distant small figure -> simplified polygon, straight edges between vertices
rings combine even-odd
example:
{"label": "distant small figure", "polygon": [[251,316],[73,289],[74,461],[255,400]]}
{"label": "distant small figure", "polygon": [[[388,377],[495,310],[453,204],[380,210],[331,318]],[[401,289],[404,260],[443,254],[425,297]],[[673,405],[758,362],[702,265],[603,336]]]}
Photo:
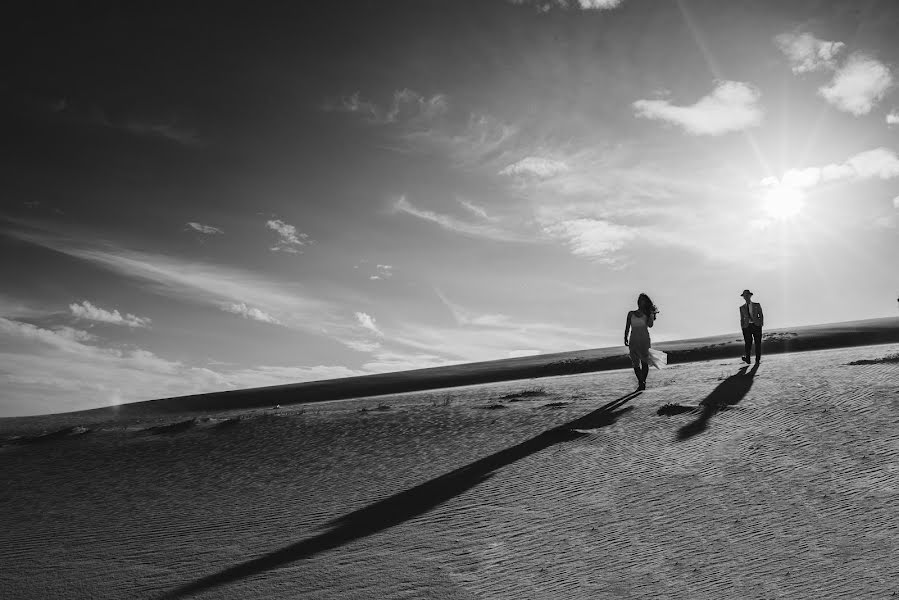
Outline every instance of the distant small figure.
{"label": "distant small figure", "polygon": [[638,382],[638,390],[645,390],[648,373],[650,364],[659,369],[667,364],[667,354],[651,349],[651,342],[648,329],[652,327],[659,311],[647,294],[641,293],[637,300],[637,310],[628,311],[624,336],[624,345],[630,347],[630,357]]}
{"label": "distant small figure", "polygon": [[745,349],[742,359],[745,363],[750,364],[750,354],[753,342],[755,343],[755,349],[756,365],[760,362],[761,357],[762,335],[762,330],[764,323],[764,317],[761,304],[750,300],[753,294],[750,290],[746,289],[741,294],[745,301],[740,307],[740,317],[742,330],[744,339]]}

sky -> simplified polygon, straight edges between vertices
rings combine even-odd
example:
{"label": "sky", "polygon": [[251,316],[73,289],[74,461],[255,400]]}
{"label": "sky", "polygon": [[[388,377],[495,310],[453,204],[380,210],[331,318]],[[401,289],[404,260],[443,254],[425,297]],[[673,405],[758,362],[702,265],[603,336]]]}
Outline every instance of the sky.
{"label": "sky", "polygon": [[661,341],[739,332],[740,292],[748,287],[763,304],[769,329],[896,315],[899,290],[899,41],[899,5],[891,0],[862,2],[811,0],[380,0],[315,3],[28,3],[6,14],[1,28],[4,61],[0,89],[0,417],[60,412],[156,398],[620,345],[627,313],[645,291],[660,309],[652,339]]}

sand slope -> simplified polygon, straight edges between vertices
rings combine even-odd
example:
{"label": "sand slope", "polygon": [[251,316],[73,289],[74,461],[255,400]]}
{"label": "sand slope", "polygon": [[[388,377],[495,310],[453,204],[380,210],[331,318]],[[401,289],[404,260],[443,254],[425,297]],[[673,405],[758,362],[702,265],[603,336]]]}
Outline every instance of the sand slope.
{"label": "sand slope", "polygon": [[650,390],[632,396],[633,374],[615,371],[282,408],[211,412],[196,421],[176,415],[108,422],[45,439],[4,422],[0,498],[0,591],[3,598],[465,598],[891,598],[899,593],[899,362],[847,363],[899,353],[896,344],[768,356],[752,378],[736,359],[680,364],[650,374]]}

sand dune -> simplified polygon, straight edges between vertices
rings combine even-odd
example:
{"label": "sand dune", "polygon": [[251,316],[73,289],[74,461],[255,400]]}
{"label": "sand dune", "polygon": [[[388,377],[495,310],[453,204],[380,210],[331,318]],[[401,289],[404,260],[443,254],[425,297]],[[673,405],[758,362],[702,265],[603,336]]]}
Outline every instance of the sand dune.
{"label": "sand dune", "polygon": [[189,414],[77,422],[73,415],[45,417],[49,436],[34,432],[34,419],[2,420],[2,529],[0,589],[4,598],[539,598],[887,598],[899,593],[899,438],[896,415],[899,404],[899,344],[769,355],[754,374],[734,358],[679,364],[651,373],[647,392],[634,394],[632,373],[609,371],[334,402]]}
{"label": "sand dune", "polygon": [[[626,348],[622,346],[583,350],[356,377],[194,395],[145,401],[72,413],[72,418],[64,415],[17,419],[16,426],[40,430],[54,424],[65,428],[73,417],[84,423],[97,423],[112,420],[144,418],[155,418],[161,415],[262,408],[284,405],[346,399],[537,378],[631,368]],[[899,343],[899,318],[882,318],[833,324],[767,330],[764,336],[764,348],[767,355],[798,351],[892,343]],[[738,333],[654,344],[656,348],[667,353],[669,364],[739,357],[743,352],[743,339]],[[5,426],[0,418],[0,434]]]}

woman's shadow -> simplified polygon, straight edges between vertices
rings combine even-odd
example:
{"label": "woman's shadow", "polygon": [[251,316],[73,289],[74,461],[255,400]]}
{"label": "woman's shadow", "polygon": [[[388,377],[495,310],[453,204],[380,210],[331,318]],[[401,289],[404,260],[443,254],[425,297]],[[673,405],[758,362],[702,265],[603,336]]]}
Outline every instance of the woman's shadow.
{"label": "woman's shadow", "polygon": [[755,363],[751,369],[745,366],[740,368],[738,372],[722,381],[710,394],[699,403],[700,414],[698,418],[679,429],[677,435],[677,440],[685,440],[707,429],[709,419],[720,411],[726,409],[739,403],[751,389],[759,364]]}
{"label": "woman's shadow", "polygon": [[587,434],[584,430],[594,430],[611,425],[634,407],[624,405],[639,396],[641,392],[637,391],[625,395],[587,414],[541,433],[512,447],[504,449],[416,486],[375,502],[326,524],[318,534],[186,584],[160,597],[168,599],[180,598],[260,574],[341,546],[401,524],[421,515],[477,486],[492,477],[502,468],[557,444],[577,439]]}

